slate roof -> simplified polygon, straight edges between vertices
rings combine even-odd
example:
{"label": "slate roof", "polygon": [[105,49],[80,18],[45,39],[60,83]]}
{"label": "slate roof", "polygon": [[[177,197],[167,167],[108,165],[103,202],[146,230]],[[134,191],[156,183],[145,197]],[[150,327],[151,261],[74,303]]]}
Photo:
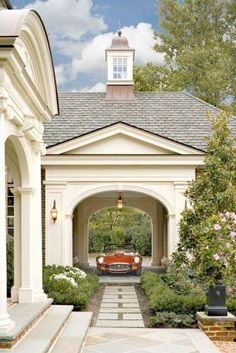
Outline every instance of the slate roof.
{"label": "slate roof", "polygon": [[[207,116],[207,112],[216,115],[220,110],[186,93],[180,92],[143,92],[135,93],[137,100],[134,102],[109,102],[104,100],[106,93],[90,93],[74,92],[72,93],[60,93],[59,97],[60,115],[54,117],[50,123],[45,124],[44,140],[48,147],[75,138],[118,122],[123,122],[147,131],[204,151],[206,143],[204,138],[210,134],[210,128]],[[236,134],[236,117],[232,121],[232,127]]]}

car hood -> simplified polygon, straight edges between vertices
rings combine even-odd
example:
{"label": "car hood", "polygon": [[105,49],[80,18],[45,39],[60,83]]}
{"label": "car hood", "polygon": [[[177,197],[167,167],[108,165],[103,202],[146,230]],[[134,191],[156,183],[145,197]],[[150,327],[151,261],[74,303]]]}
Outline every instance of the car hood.
{"label": "car hood", "polygon": [[115,254],[113,255],[106,255],[105,258],[105,262],[108,263],[132,263],[133,261],[134,256],[129,254]]}

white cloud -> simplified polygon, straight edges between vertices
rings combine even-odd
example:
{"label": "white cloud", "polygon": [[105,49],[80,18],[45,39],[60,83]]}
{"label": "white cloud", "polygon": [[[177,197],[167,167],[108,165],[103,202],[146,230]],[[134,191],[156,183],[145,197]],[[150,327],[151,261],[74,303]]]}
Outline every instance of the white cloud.
{"label": "white cloud", "polygon": [[91,12],[93,5],[93,0],[48,0],[44,1],[40,0],[36,0],[25,7],[28,8],[32,8],[39,12],[40,15],[45,23],[48,32],[52,41],[53,46],[62,51],[65,51],[66,44],[70,44],[68,49],[69,53],[72,46],[76,47],[83,35],[95,35],[107,29],[107,26],[101,16],[92,14]]}
{"label": "white cloud", "polygon": [[106,90],[106,86],[103,82],[99,82],[94,85],[95,86],[89,87],[85,87],[79,90],[81,92],[105,92]]}
{"label": "white cloud", "polygon": [[[77,57],[72,60],[71,71],[71,77],[75,78],[79,73],[93,73],[97,75],[104,72],[106,68],[105,57],[105,49],[109,47],[111,44],[112,39],[114,35],[113,33],[107,33],[103,34],[100,34],[94,37],[82,50],[80,58]],[[122,28],[123,35],[127,37],[129,42],[129,45],[136,50],[135,63],[142,65],[146,64],[148,62],[152,62],[158,64],[163,64],[164,56],[165,55],[156,53],[153,49],[155,43],[153,30],[150,24],[146,23],[139,23],[137,27],[131,26]]]}
{"label": "white cloud", "polygon": [[[107,25],[101,15],[98,14],[92,0],[35,0],[25,7],[32,8],[39,12],[45,24],[50,37],[50,41],[57,59],[58,64],[55,68],[58,85],[62,86],[73,80],[80,81],[80,75],[88,75],[92,76],[94,82],[105,80],[106,74],[105,49],[110,46],[114,33],[104,33],[107,29]],[[147,23],[140,23],[136,26],[127,26],[122,29],[123,35],[127,37],[130,45],[136,50],[135,63],[141,65],[151,62],[159,64],[163,64],[163,55],[157,53],[152,49],[154,45],[154,33],[151,24]],[[97,89],[95,84],[92,88],[85,87],[87,89]],[[57,54],[64,55],[62,59]]]}
{"label": "white cloud", "polygon": [[68,68],[66,64],[60,64],[56,66],[55,67],[55,71],[56,79],[57,83],[59,86],[65,84],[67,81],[68,80],[67,73]]}

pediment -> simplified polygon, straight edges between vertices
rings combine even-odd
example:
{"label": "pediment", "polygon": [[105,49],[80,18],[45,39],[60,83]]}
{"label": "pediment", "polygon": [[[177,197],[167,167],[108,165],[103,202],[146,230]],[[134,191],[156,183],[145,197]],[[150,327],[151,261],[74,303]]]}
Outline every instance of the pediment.
{"label": "pediment", "polygon": [[122,123],[118,123],[93,132],[59,144],[48,148],[47,150],[47,154],[78,155],[152,155],[192,154],[199,154],[199,152],[195,149],[156,135]]}

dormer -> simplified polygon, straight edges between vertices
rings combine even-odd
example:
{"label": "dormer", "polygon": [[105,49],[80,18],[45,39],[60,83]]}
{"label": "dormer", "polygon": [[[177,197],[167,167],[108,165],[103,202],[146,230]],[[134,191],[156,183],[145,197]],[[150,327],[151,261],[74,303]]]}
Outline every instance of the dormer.
{"label": "dormer", "polygon": [[108,78],[107,81],[107,91],[106,100],[134,100],[135,98],[133,91],[134,82],[133,81],[133,65],[135,53],[135,50],[129,47],[128,41],[126,37],[122,36],[122,32],[119,30],[117,35],[113,38],[112,43],[110,48],[106,49],[107,73]]}

